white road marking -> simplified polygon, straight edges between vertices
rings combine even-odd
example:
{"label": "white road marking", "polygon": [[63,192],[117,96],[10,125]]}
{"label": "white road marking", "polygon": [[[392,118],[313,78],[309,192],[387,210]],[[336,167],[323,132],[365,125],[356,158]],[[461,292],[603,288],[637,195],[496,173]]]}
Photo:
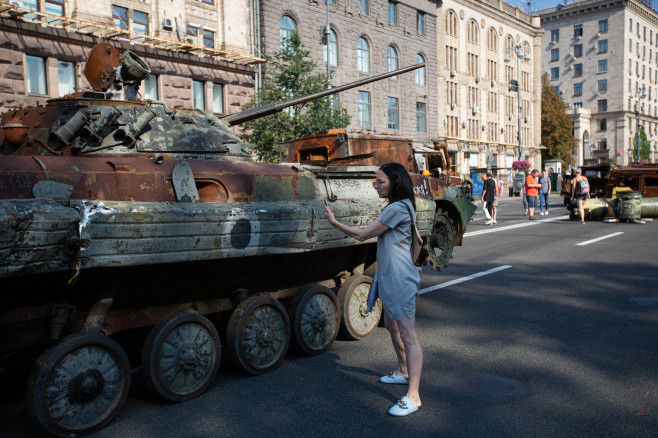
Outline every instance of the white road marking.
{"label": "white road marking", "polygon": [[613,237],[618,235],[625,234],[622,232],[616,232],[611,234],[607,235],[594,239],[576,244],[576,246],[583,246],[602,240]]}
{"label": "white road marking", "polygon": [[540,223],[546,223],[555,221],[568,220],[570,215],[563,215],[565,216],[551,217],[553,218],[540,219],[533,221],[527,221],[512,225],[502,227],[492,228],[470,232],[465,233],[464,237],[472,236],[496,232],[529,226],[536,225]]}
{"label": "white road marking", "polygon": [[425,288],[419,291],[419,294],[423,294],[456,284],[474,279],[483,276],[487,275],[507,269],[513,267],[510,265],[504,265],[499,267],[484,271],[464,277],[440,284]]}

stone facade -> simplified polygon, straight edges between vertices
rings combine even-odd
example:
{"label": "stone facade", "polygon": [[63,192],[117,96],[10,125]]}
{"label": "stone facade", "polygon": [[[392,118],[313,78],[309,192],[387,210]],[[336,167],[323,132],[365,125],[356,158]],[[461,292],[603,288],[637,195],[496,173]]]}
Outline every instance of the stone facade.
{"label": "stone facade", "polygon": [[[256,67],[222,60],[222,56],[196,56],[193,51],[185,52],[155,48],[148,45],[130,43],[116,39],[112,40],[82,33],[71,29],[45,25],[45,17],[41,23],[2,17],[0,24],[0,111],[41,103],[47,99],[60,97],[58,82],[58,65],[60,61],[74,64],[75,78],[75,91],[92,90],[84,74],[85,61],[93,46],[100,42],[109,42],[121,52],[130,49],[149,64],[157,84],[157,99],[164,100],[173,108],[190,109],[194,108],[193,81],[199,81],[204,84],[205,109],[220,114],[236,112],[253,97],[256,72]],[[250,32],[249,0],[203,2],[199,0],[148,1],[122,0],[112,1],[100,0],[93,3],[66,1],[63,15],[112,27],[112,4],[128,9],[128,25],[132,26],[135,11],[146,12],[148,17],[148,34],[179,41],[178,32],[185,38],[185,25],[194,25],[203,30],[212,30],[215,47],[250,56],[253,39]],[[29,93],[26,60],[27,56],[43,59],[45,69],[45,93]],[[222,84],[223,109],[213,108],[213,84]],[[169,30],[163,27],[163,18],[170,18],[173,25]],[[232,17],[229,23],[223,21],[226,16]],[[145,88],[141,86],[140,91],[143,97]]]}
{"label": "stone facade", "polygon": [[570,108],[576,109],[580,107],[588,110],[585,114],[590,117],[589,129],[581,129],[576,154],[576,164],[610,160],[624,166],[635,159],[633,138],[637,131],[637,116],[650,141],[652,163],[658,158],[656,141],[651,139],[658,133],[658,14],[643,3],[635,0],[586,0],[539,11],[545,31],[542,43],[543,74],[549,75],[550,81]]}
{"label": "stone facade", "polygon": [[[378,74],[387,72],[387,50],[389,46],[394,47],[398,55],[398,68],[415,64],[417,55],[421,53],[427,65],[425,69],[425,85],[417,85],[415,72],[411,72],[400,75],[395,79],[387,79],[340,93],[339,101],[353,118],[347,131],[399,135],[412,138],[415,145],[431,145],[430,139],[437,136],[437,89],[436,74],[437,64],[435,44],[436,28],[436,9],[439,2],[435,0],[411,0],[396,2],[397,24],[389,24],[389,5],[387,0],[364,0],[368,5],[367,13],[361,13],[358,1],[336,0],[329,7],[330,27],[336,34],[338,50],[338,64],[333,68],[333,84],[340,85]],[[260,0],[263,56],[280,51],[281,20],[285,15],[293,19],[304,46],[318,62],[321,70],[326,71],[323,48],[320,42],[326,21],[327,8],[323,0]],[[358,117],[358,91],[370,92],[371,123],[368,127],[360,125]],[[357,40],[362,37],[368,42],[370,73],[361,73],[357,67]],[[388,97],[397,98],[399,102],[399,129],[388,129]],[[419,132],[417,128],[417,102],[426,105],[426,132]],[[419,12],[424,16],[424,31],[421,35],[417,29],[417,21]]]}
{"label": "stone facade", "polygon": [[[523,154],[533,167],[540,168],[541,118],[540,47],[542,31],[539,27],[539,19],[498,0],[475,2],[464,0],[445,0],[439,10],[437,23],[438,94],[439,138],[447,143],[456,171],[468,173],[470,169],[492,167],[492,160],[503,183],[511,182],[507,170],[520,155],[518,135],[520,126]],[[520,100],[517,91],[510,90],[511,80],[519,80]],[[520,57],[514,49],[518,44]]]}

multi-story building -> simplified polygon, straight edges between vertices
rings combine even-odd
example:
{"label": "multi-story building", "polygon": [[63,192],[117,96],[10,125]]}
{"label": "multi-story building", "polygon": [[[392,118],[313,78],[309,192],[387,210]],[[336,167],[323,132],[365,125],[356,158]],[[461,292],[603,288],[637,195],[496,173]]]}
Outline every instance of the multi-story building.
{"label": "multi-story building", "polygon": [[550,82],[567,104],[578,143],[575,160],[577,164],[609,160],[623,165],[636,159],[637,145],[634,139],[640,125],[645,132],[651,148],[650,160],[655,161],[657,157],[655,136],[658,131],[658,14],[647,4],[638,0],[587,0],[558,6],[538,12],[546,32],[542,42],[542,56],[543,74],[548,75]]}
{"label": "multi-story building", "polygon": [[541,91],[540,74],[541,64],[540,47],[543,30],[539,28],[539,17],[532,16],[500,0],[487,0],[476,2],[465,0],[444,0],[440,9],[437,22],[438,92],[439,138],[447,144],[456,171],[468,172],[470,168],[497,167],[499,176],[506,182],[512,162],[522,156],[538,169],[541,164],[540,144],[541,140]]}
{"label": "multi-story building", "polygon": [[251,9],[249,0],[101,0],[92,1],[56,0],[21,0],[3,2],[0,11],[0,112],[36,103],[92,88],[83,74],[86,59],[91,49],[99,42],[108,42],[122,52],[128,48],[151,65],[152,71],[140,89],[141,98],[165,101],[173,108],[201,108],[219,114],[235,112],[253,96],[257,64],[263,61],[255,55],[255,34],[252,30],[256,11]]}
{"label": "multi-story building", "polygon": [[[332,84],[339,85],[421,62],[427,63],[425,68],[340,93],[338,99],[352,117],[348,132],[400,135],[412,138],[415,145],[431,144],[431,138],[437,136],[436,36],[435,32],[437,0],[390,1],[386,0],[328,0],[328,4],[323,1],[295,0],[260,0],[262,55],[272,54],[280,50],[282,39],[292,31],[297,31],[305,48],[321,66],[329,63]],[[328,19],[329,23],[328,39],[324,36]],[[328,43],[323,45],[323,36]]]}

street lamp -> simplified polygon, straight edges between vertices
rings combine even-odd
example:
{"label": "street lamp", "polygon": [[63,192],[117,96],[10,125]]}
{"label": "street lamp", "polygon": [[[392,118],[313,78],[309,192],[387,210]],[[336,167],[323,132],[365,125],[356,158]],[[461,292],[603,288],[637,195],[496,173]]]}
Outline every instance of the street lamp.
{"label": "street lamp", "polygon": [[636,86],[636,94],[637,100],[635,106],[635,111],[637,119],[636,145],[636,161],[640,161],[640,109],[641,111],[640,100],[641,100],[647,97],[646,88],[644,84],[642,87]]}
{"label": "street lamp", "polygon": [[522,58],[526,61],[530,61],[530,50],[528,46],[524,47],[520,44],[518,44],[513,48],[509,46],[506,50],[506,54],[504,61],[507,63],[511,61],[511,53],[516,54],[517,64],[517,79],[510,80],[509,89],[511,91],[517,91],[518,105],[517,113],[518,117],[518,130],[517,135],[519,152],[518,150],[519,160],[524,161],[525,159],[525,154],[522,148],[521,114],[522,110],[521,101],[520,76],[520,59]]}

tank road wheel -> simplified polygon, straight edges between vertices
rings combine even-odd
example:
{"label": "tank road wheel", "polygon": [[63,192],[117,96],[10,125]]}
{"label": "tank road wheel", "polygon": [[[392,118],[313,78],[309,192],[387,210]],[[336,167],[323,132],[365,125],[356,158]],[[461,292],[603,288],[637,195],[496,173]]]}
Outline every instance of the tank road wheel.
{"label": "tank road wheel", "polygon": [[290,340],[290,323],[287,313],[284,308],[277,300],[264,296],[253,296],[242,302],[233,312],[229,321],[227,332],[227,345],[229,349],[229,353],[235,364],[252,374],[259,375],[277,367],[282,363],[288,348]]}
{"label": "tank road wheel", "polygon": [[370,313],[366,313],[368,295],[372,281],[371,277],[363,275],[356,275],[347,279],[338,291],[338,301],[340,306],[342,318],[340,329],[341,334],[351,339],[358,340],[367,336],[376,328],[381,317],[382,310],[382,306],[379,300]]}
{"label": "tank road wheel", "polygon": [[62,437],[70,437],[88,434],[101,429],[114,418],[126,400],[130,382],[130,368],[127,356],[123,350],[115,341],[97,334],[74,334],[67,337],[58,344],[43,352],[35,364],[29,376],[27,388],[27,406],[31,415],[50,433]]}
{"label": "tank road wheel", "polygon": [[215,376],[219,366],[221,351],[219,336],[215,327],[208,319],[199,314],[186,312],[170,315],[153,327],[145,341],[142,351],[142,371],[147,385],[152,391],[168,400],[178,402],[193,398],[205,391]]}
{"label": "tank road wheel", "polygon": [[451,221],[447,215],[442,213],[438,213],[431,233],[428,239],[429,254],[430,260],[434,267],[440,270],[447,265],[452,255],[454,247],[454,239],[453,226]]}
{"label": "tank road wheel", "polygon": [[334,293],[329,288],[319,285],[310,285],[299,290],[288,307],[288,313],[293,325],[292,333],[295,347],[309,355],[318,355],[330,348],[338,333],[340,322],[340,309]]}

